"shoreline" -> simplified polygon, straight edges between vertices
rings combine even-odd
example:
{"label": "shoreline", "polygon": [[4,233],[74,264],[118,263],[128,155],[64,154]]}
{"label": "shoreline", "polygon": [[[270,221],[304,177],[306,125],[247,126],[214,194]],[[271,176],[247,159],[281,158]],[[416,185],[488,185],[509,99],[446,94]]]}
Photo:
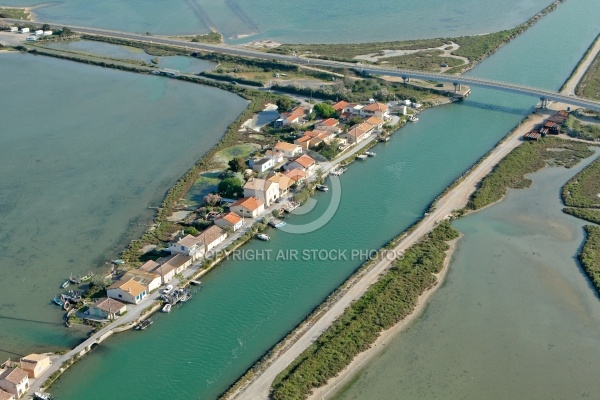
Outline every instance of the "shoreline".
{"label": "shoreline", "polygon": [[434,294],[442,287],[449,272],[452,259],[458,247],[458,243],[463,236],[462,232],[459,237],[448,242],[449,248],[446,252],[446,256],[443,263],[443,269],[436,275],[436,281],[434,285],[420,294],[415,307],[410,314],[395,325],[381,333],[377,340],[372,344],[370,348],[357,355],[350,364],[343,369],[338,375],[328,381],[326,385],[320,387],[314,390],[312,394],[308,397],[309,400],[326,399],[332,398],[336,394],[343,388],[347,382],[359,374],[368,362],[385,350],[385,345],[389,343],[413,325],[422,315]]}

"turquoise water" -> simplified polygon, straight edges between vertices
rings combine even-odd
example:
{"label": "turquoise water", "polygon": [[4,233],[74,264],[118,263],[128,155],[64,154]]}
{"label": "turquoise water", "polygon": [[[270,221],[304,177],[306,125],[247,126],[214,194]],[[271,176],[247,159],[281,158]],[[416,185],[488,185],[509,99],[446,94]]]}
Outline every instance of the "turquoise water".
{"label": "turquoise water", "polygon": [[[383,0],[372,5],[356,0],[346,1],[342,4],[327,3],[317,0],[307,0],[300,2],[283,2],[271,0],[187,0],[183,1],[165,0],[128,0],[122,1],[110,0],[91,2],[84,0],[64,0],[52,2],[35,10],[38,20],[43,21],[105,28],[142,33],[150,32],[156,34],[180,34],[203,33],[214,27],[227,38],[249,35],[244,41],[267,38],[292,43],[315,43],[360,42],[456,36],[486,33],[511,28],[523,22],[548,5],[553,0],[514,0],[498,1],[458,0],[450,2],[435,0],[410,1],[406,0]],[[32,4],[30,0],[8,0],[8,5],[23,6]]]}
{"label": "turquoise water", "polygon": [[48,58],[5,52],[0,57],[1,124],[0,133],[0,259],[0,359],[36,351],[58,350],[72,346],[80,340],[84,332],[65,329],[61,324],[62,313],[50,300],[60,292],[60,285],[69,275],[100,271],[104,263],[116,255],[123,241],[140,235],[154,214],[147,207],[159,203],[166,190],[203,154],[220,139],[226,127],[246,107],[246,101],[226,92],[158,77],[131,74]]}

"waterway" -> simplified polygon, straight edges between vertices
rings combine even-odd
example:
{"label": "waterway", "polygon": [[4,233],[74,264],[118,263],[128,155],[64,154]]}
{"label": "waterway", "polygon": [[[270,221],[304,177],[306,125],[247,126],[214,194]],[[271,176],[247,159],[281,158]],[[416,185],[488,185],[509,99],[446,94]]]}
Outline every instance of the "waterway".
{"label": "waterway", "polygon": [[203,154],[221,138],[225,129],[247,105],[246,101],[234,95],[215,89],[154,76],[144,76],[43,57],[3,52],[0,56],[0,111],[2,122],[0,132],[0,226],[0,359],[14,358],[32,351],[62,350],[77,343],[85,332],[65,329],[61,322],[62,313],[50,300],[62,291],[59,286],[71,274],[79,275],[108,270],[104,264],[117,254],[119,247],[148,228],[154,213],[148,206],[157,206],[168,188]]}
{"label": "waterway", "polygon": [[[407,0],[382,0],[372,7],[365,6],[364,2],[357,0],[346,0],[342,6],[324,5],[320,0],[309,0],[283,3],[272,0],[227,0],[223,1],[203,0],[147,0],[142,3],[135,0],[90,2],[85,0],[62,0],[50,2],[35,10],[38,20],[69,24],[106,28],[132,32],[162,34],[178,34],[205,33],[212,29],[218,30],[229,40],[242,37],[242,41],[247,41],[266,38],[289,43],[346,43],[440,37],[480,34],[511,28],[523,22],[550,4],[553,0],[507,0],[500,2],[489,0],[456,0],[451,2],[436,0],[411,1]],[[3,0],[8,5],[21,6],[32,5],[31,0]]]}
{"label": "waterway", "polygon": [[[271,230],[271,243],[253,242],[245,248],[250,256],[257,256],[252,250],[273,250],[271,254],[263,252],[259,260],[229,260],[203,279],[203,287],[189,303],[167,315],[156,315],[156,322],[148,332],[122,334],[107,342],[61,378],[53,391],[63,399],[80,398],[99,399],[133,394],[144,397],[166,397],[176,393],[181,397],[215,398],[258,358],[291,329],[362,262],[351,258],[350,251],[375,249],[419,219],[429,202],[527,114],[536,100],[478,89],[462,104],[424,111],[420,122],[406,127],[387,144],[376,147],[377,156],[352,167],[342,177],[342,202],[332,220],[321,229],[300,236]],[[595,36],[592,20],[595,14],[582,11],[599,7],[590,0],[572,3],[565,9],[573,12],[553,13],[550,27],[562,26],[561,32],[531,31],[508,45],[480,69],[494,76],[556,89],[561,85]],[[335,260],[312,257],[302,259],[303,250],[348,250],[348,259]],[[296,224],[312,220],[326,209],[331,192],[316,196],[315,212],[289,219]],[[299,250],[300,259],[276,260],[277,250]],[[546,65],[540,66],[540,59],[560,48],[561,57],[553,57]],[[118,379],[127,372],[128,380]],[[162,377],[159,384],[156,379],[158,373]]]}

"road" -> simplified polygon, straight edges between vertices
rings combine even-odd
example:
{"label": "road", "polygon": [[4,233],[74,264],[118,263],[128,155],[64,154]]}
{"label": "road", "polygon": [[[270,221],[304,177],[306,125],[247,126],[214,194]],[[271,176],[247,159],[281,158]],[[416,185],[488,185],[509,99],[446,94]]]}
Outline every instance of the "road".
{"label": "road", "polygon": [[[235,55],[235,56],[274,60],[309,66],[317,66],[333,68],[349,68],[370,74],[396,76],[410,78],[414,78],[446,82],[457,83],[522,94],[564,103],[574,106],[600,111],[600,102],[567,95],[563,95],[553,91],[503,82],[471,77],[457,76],[419,71],[381,68],[376,66],[318,59],[302,58],[290,55],[267,53],[242,47],[238,47],[224,44],[194,43],[166,37],[146,35],[102,29],[68,25],[64,25],[74,31],[86,34],[140,41],[150,43],[181,47],[193,51],[203,51]],[[7,22],[18,24],[24,22],[19,20],[3,19]],[[34,26],[41,26],[45,22],[27,22]]]}
{"label": "road", "polygon": [[583,61],[579,65],[577,69],[566,84],[565,84],[560,92],[569,96],[575,95],[575,90],[578,84],[581,80],[584,75],[587,71],[594,60],[596,56],[600,51],[600,34],[596,39],[591,50]]}

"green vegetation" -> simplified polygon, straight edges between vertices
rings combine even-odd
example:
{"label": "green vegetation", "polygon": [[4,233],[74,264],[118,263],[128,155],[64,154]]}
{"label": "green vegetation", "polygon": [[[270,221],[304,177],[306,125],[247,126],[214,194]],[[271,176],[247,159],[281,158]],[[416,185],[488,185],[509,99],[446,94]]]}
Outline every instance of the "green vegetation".
{"label": "green vegetation", "polygon": [[201,35],[197,35],[189,37],[184,37],[184,39],[188,39],[192,42],[215,43],[222,43],[223,41],[223,36],[219,33],[215,31],[211,31],[210,33]]}
{"label": "green vegetation", "polygon": [[322,142],[318,145],[315,150],[329,160],[333,160],[340,152],[339,145],[339,141],[336,139],[329,144]]}
{"label": "green vegetation", "polygon": [[279,99],[278,99],[276,104],[280,113],[287,112],[291,110],[297,103],[295,101],[288,97],[283,97]]}
{"label": "green vegetation", "polygon": [[189,55],[189,51],[182,48],[181,49],[166,45],[154,44],[139,41],[122,39],[117,38],[83,34],[81,35],[81,39],[97,41],[139,48],[143,50],[149,55],[160,56]]}
{"label": "green vegetation", "polygon": [[598,294],[600,294],[600,227],[589,225],[585,227],[587,237],[584,246],[578,258],[585,272],[592,282]]}
{"label": "green vegetation", "polygon": [[439,50],[425,50],[410,54],[399,56],[387,57],[380,60],[379,64],[392,65],[398,68],[404,69],[423,70],[439,72],[442,64],[446,64],[450,67],[458,68],[466,65],[463,60],[451,57],[442,57],[443,51]]}
{"label": "green vegetation", "polygon": [[563,201],[566,206],[584,208],[600,208],[600,157],[573,177],[563,186],[562,193],[562,197]]}
{"label": "green vegetation", "polygon": [[19,19],[24,20],[28,20],[30,16],[30,13],[25,10],[26,9],[18,8],[0,8],[0,18]]}
{"label": "green vegetation", "polygon": [[396,261],[391,269],[366,291],[363,296],[355,302],[308,348],[289,366],[277,376],[272,387],[272,397],[276,400],[306,398],[313,388],[321,386],[347,366],[357,354],[369,348],[382,331],[394,325],[412,312],[421,293],[437,283],[436,275],[442,268],[448,246],[447,241],[457,238],[458,234],[447,221],[439,225],[425,237],[406,251],[403,258]]}
{"label": "green vegetation", "polygon": [[600,124],[582,124],[577,118],[570,114],[563,126],[569,136],[587,140],[600,140]]}
{"label": "green vegetation", "polygon": [[[586,72],[578,84],[575,91],[577,95],[593,99],[600,100],[600,54],[597,54],[595,58]],[[599,35],[596,40],[600,40],[600,35]],[[589,47],[591,48],[594,44]]]}
{"label": "green vegetation", "polygon": [[576,217],[593,223],[600,224],[600,210],[593,209],[579,208],[563,208],[563,212]]}
{"label": "green vegetation", "polygon": [[226,167],[229,165],[229,161],[233,158],[246,158],[256,151],[260,149],[260,145],[253,143],[241,143],[231,146],[227,147],[217,152],[212,159],[212,163],[217,167]]}
{"label": "green vegetation", "polygon": [[229,169],[234,172],[243,172],[247,167],[246,163],[244,159],[240,157],[236,157],[234,158],[228,162]]}
{"label": "green vegetation", "polygon": [[242,183],[239,178],[233,177],[229,177],[221,181],[218,186],[218,190],[220,194],[226,197],[237,197],[243,193],[243,188]]}
{"label": "green vegetation", "polygon": [[524,143],[516,148],[498,164],[490,174],[484,178],[475,192],[471,197],[467,206],[468,209],[476,210],[500,200],[505,194],[508,188],[526,188],[530,186],[531,180],[524,177],[525,174],[532,173],[548,165],[563,166],[569,168],[575,165],[582,159],[590,156],[594,153],[589,149],[587,144],[559,139],[555,137],[547,137],[536,142]]}
{"label": "green vegetation", "polygon": [[318,116],[325,119],[329,118],[333,118],[337,116],[337,112],[336,111],[330,104],[324,103],[319,103],[314,106],[314,110],[317,116]]}

